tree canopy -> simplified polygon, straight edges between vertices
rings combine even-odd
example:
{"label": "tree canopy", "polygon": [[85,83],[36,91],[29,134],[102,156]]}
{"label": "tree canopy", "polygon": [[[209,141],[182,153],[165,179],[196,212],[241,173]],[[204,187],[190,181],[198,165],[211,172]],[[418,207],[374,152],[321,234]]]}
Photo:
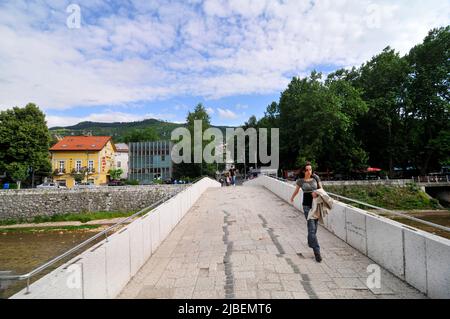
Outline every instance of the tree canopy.
{"label": "tree canopy", "polygon": [[[213,176],[215,171],[214,164],[206,163],[202,157],[202,163],[194,163],[194,147],[191,147],[191,163],[182,163],[174,165],[174,172],[173,174],[176,179],[188,177],[192,178],[197,177],[204,175],[208,175]],[[196,120],[200,120],[202,123],[202,151],[206,145],[211,141],[203,141],[203,133],[211,126],[210,121],[211,119],[204,106],[200,103],[194,108],[193,112],[189,111],[186,118],[186,126],[190,133],[191,137],[191,145],[194,146],[194,126]]]}
{"label": "tree canopy", "polygon": [[124,136],[123,139],[124,143],[139,142],[152,141],[156,141],[160,138],[159,137],[157,133],[154,128],[148,127],[147,128],[141,129],[133,129]]}
{"label": "tree canopy", "polygon": [[49,156],[50,136],[46,122],[44,113],[34,104],[29,103],[24,108],[16,107],[0,112],[0,172],[6,172],[10,178],[16,181],[23,181],[29,174],[32,171],[42,175],[47,175],[51,173],[51,168]]}
{"label": "tree canopy", "polygon": [[422,43],[412,48],[407,55],[402,56],[392,48],[388,47],[358,68],[336,70],[323,79],[322,74],[314,71],[307,77],[301,78],[294,77],[287,87],[281,94],[279,101],[268,104],[264,117],[258,120],[253,116],[242,127],[280,127],[280,164],[282,169],[291,169],[298,168],[307,160],[317,164],[319,169],[323,171],[327,170],[343,173],[360,170],[369,166],[380,167],[393,175],[395,167],[405,168],[415,168],[423,174],[432,171],[438,171],[442,165],[450,165],[450,120],[449,116],[450,38],[450,26],[431,30]]}

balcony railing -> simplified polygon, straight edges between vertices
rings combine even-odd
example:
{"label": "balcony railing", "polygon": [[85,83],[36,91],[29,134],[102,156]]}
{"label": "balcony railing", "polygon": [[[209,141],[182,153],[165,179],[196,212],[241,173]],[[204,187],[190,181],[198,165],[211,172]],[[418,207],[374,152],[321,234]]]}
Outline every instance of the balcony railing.
{"label": "balcony railing", "polygon": [[53,173],[53,175],[62,175],[66,174],[66,170],[64,169],[60,170],[62,169],[55,169]]}

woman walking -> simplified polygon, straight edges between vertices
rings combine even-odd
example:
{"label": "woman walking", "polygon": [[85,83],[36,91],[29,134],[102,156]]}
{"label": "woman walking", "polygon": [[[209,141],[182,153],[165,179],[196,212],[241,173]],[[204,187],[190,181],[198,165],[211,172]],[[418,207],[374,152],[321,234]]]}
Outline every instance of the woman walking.
{"label": "woman walking", "polygon": [[301,172],[300,178],[296,182],[296,188],[291,198],[291,203],[293,203],[295,198],[298,193],[302,190],[303,194],[303,202],[302,204],[305,217],[307,221],[308,236],[307,238],[309,247],[312,248],[317,262],[321,262],[320,248],[317,237],[317,233],[318,219],[308,218],[308,216],[312,206],[313,198],[319,196],[314,192],[318,189],[322,187],[319,176],[313,173],[311,164],[307,162],[303,170],[303,175]]}

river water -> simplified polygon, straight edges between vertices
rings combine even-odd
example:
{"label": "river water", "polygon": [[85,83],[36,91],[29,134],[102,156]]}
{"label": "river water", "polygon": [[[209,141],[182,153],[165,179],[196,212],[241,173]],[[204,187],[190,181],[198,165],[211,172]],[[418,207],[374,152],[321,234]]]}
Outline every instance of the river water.
{"label": "river water", "polygon": [[[47,261],[61,254],[85,240],[93,236],[102,230],[100,227],[95,229],[71,230],[47,230],[34,232],[24,231],[2,232],[0,229],[0,271],[12,271],[12,274],[24,274],[41,265]],[[26,286],[26,281],[20,281],[16,282],[0,282],[0,298],[8,298]],[[34,277],[32,281],[36,280],[57,267],[58,265],[51,266],[44,272]],[[88,248],[84,247],[73,255],[78,254]]]}
{"label": "river water", "polygon": [[[433,211],[411,211],[403,212],[410,216],[440,225],[450,227],[450,210],[435,210]],[[445,238],[450,239],[450,233],[446,231],[414,221],[409,219],[387,214],[380,214],[389,218],[404,224],[426,231]]]}

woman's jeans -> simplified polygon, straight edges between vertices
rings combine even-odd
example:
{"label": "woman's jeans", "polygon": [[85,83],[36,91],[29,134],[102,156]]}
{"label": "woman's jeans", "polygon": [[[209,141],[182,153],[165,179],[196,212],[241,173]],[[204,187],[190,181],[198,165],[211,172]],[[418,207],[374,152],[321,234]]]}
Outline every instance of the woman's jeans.
{"label": "woman's jeans", "polygon": [[[308,246],[313,249],[314,253],[320,253],[320,247],[316,236],[317,232],[318,223],[318,219],[311,219],[307,221],[308,236],[307,238],[308,242]],[[305,217],[307,219],[309,211],[311,210],[311,206],[303,206]]]}

